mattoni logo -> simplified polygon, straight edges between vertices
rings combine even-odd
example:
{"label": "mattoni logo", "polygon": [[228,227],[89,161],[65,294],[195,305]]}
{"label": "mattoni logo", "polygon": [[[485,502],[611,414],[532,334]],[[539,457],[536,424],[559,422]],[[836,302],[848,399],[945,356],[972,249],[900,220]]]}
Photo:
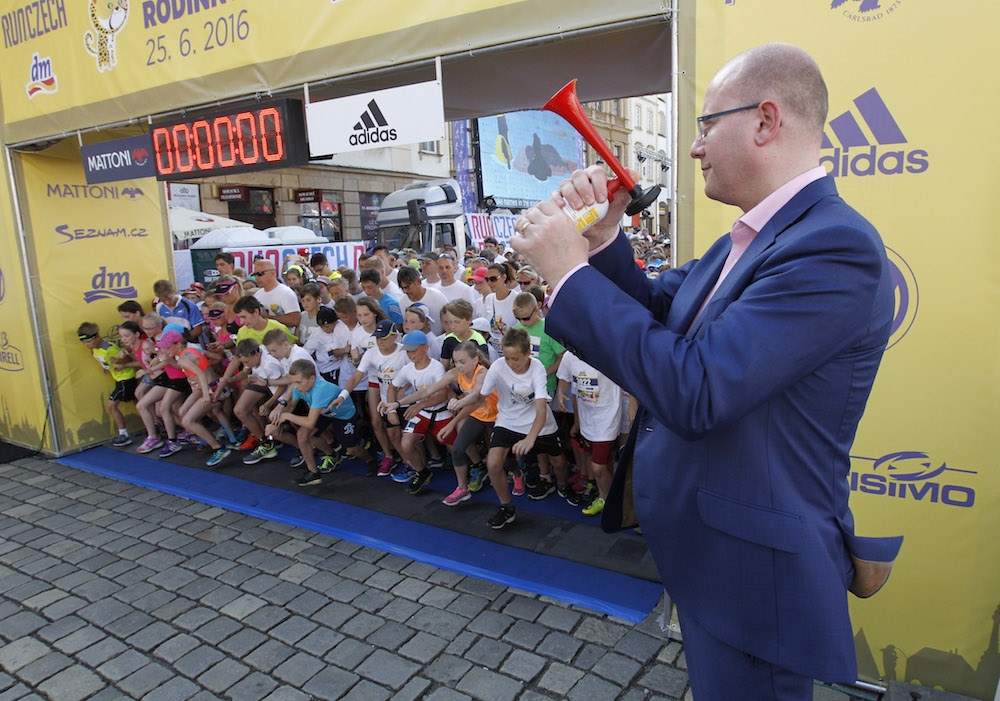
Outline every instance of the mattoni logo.
{"label": "mattoni logo", "polygon": [[[873,87],[852,101],[868,131],[864,130],[853,112],[849,110],[831,119],[829,123],[830,128],[840,145],[836,146],[825,131],[821,148],[834,150],[831,155],[823,155],[820,160],[834,177],[910,174],[925,173],[929,167],[928,152],[922,149],[893,148],[908,145],[908,141],[877,90]],[[857,149],[853,154],[850,149]]]}
{"label": "mattoni logo", "polygon": [[853,0],[831,0],[829,9],[839,11],[842,16],[852,21],[866,23],[879,21],[896,11],[902,5],[902,0]]}
{"label": "mattoni logo", "polygon": [[367,105],[367,109],[361,115],[358,122],[353,127],[355,133],[350,136],[349,143],[353,146],[393,141],[397,139],[396,128],[387,128],[389,124],[374,98]]}
{"label": "mattoni logo", "polygon": [[136,187],[126,187],[121,190],[121,194],[128,197],[132,199],[143,196],[144,192],[140,188]]}
{"label": "mattoni logo", "polygon": [[920,451],[898,451],[876,458],[851,455],[852,466],[849,476],[850,491],[890,498],[908,500],[931,504],[964,508],[972,508],[975,502],[976,494],[973,487],[955,483],[969,480],[961,479],[959,475],[977,475],[977,471],[949,467],[946,462],[932,460],[927,453]]}
{"label": "mattoni logo", "polygon": [[110,298],[127,299],[137,299],[137,291],[130,283],[130,276],[128,272],[108,272],[106,266],[101,266],[98,273],[92,279],[92,289],[84,293],[85,303],[90,303],[98,300]]}
{"label": "mattoni logo", "polygon": [[39,94],[52,94],[58,92],[58,79],[53,69],[51,57],[41,57],[36,51],[33,55],[29,72],[29,81],[26,85],[26,91],[30,100]]}

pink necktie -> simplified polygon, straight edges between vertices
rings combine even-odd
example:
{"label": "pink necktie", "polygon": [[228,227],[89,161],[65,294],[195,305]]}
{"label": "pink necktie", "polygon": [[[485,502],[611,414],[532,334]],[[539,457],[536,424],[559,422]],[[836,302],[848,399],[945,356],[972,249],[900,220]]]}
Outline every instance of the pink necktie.
{"label": "pink necktie", "polygon": [[703,311],[711,300],[722,283],[731,271],[757,234],[752,228],[741,220],[736,220],[731,232],[732,247],[717,281],[703,302],[692,322],[689,330],[694,327]]}

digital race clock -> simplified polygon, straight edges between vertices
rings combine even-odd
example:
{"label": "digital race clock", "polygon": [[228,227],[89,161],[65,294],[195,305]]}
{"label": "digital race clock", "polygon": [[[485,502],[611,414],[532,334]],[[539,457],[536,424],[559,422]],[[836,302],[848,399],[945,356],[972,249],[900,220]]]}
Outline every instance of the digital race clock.
{"label": "digital race clock", "polygon": [[282,99],[233,106],[226,109],[192,114],[185,118],[153,123],[152,132],[157,179],[168,181],[304,165],[308,162],[308,147],[306,143],[302,102],[294,99]]}

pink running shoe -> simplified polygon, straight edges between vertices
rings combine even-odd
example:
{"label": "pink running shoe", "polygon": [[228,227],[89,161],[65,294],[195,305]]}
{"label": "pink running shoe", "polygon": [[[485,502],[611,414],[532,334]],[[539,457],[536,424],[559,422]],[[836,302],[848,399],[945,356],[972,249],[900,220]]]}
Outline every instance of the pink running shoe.
{"label": "pink running shoe", "polygon": [[448,496],[444,499],[442,503],[448,506],[455,506],[471,498],[471,492],[467,489],[463,489],[458,487]]}
{"label": "pink running shoe", "polygon": [[526,488],[524,475],[520,473],[515,473],[513,477],[513,484],[512,495],[517,496],[523,496],[526,492]]}
{"label": "pink running shoe", "polygon": [[163,441],[158,437],[154,436],[150,436],[145,439],[141,445],[137,448],[137,452],[141,454],[149,453],[160,448],[164,445]]}
{"label": "pink running shoe", "polygon": [[381,462],[377,474],[378,477],[384,477],[389,475],[392,469],[395,464],[395,460],[390,456],[385,456]]}

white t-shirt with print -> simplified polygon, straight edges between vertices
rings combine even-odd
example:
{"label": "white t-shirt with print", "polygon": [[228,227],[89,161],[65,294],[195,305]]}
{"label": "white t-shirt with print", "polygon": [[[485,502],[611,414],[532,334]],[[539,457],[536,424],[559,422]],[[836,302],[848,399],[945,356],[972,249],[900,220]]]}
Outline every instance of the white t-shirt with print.
{"label": "white t-shirt with print", "polygon": [[[520,375],[513,372],[504,358],[500,358],[490,366],[480,391],[481,396],[487,396],[496,389],[498,398],[498,414],[495,426],[507,429],[520,434],[527,434],[533,425],[536,415],[535,399],[548,399],[545,369],[541,362],[534,358],[530,359],[528,371]],[[558,428],[551,410],[546,403],[545,409],[546,415],[545,423],[539,435],[549,435],[557,432]]]}
{"label": "white t-shirt with print", "polygon": [[502,356],[502,339],[505,332],[517,324],[513,309],[516,293],[512,292],[504,300],[498,300],[494,292],[488,295],[484,301],[482,315],[490,323],[490,337],[487,339],[489,343],[498,354]]}
{"label": "white t-shirt with print", "polygon": [[397,345],[395,351],[385,356],[377,346],[364,353],[357,370],[367,374],[369,378],[374,377],[373,381],[378,381],[381,401],[387,401],[388,386],[402,368],[411,362],[402,346]]}
{"label": "white t-shirt with print", "polygon": [[[404,397],[417,391],[423,390],[441,380],[446,371],[443,365],[437,360],[431,359],[425,368],[418,370],[415,365],[411,363],[400,370],[392,381],[393,386],[400,388],[410,385],[409,390]],[[429,418],[431,411],[439,410],[436,418],[443,419],[449,418],[454,415],[446,409],[446,402],[436,406],[429,407],[419,412]]]}
{"label": "white t-shirt with print", "polygon": [[577,415],[582,436],[591,441],[614,441],[618,436],[621,422],[622,400],[622,390],[601,372],[567,351],[563,356],[562,361],[557,371],[557,378],[570,382],[577,399]]}

